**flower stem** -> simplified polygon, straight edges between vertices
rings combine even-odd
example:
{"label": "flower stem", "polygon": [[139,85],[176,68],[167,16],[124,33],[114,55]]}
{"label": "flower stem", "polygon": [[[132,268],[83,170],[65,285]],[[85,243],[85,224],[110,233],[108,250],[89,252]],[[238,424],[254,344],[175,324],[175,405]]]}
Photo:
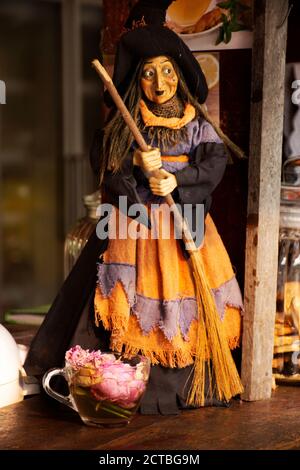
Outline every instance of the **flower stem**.
{"label": "flower stem", "polygon": [[[129,419],[130,415],[126,414],[123,414],[123,410],[124,409],[121,409],[117,411],[117,410],[112,408],[110,404],[105,406],[101,402],[96,404],[96,411],[98,411],[100,409],[104,411],[115,415],[125,419]],[[120,411],[121,410],[122,410],[122,412]]]}
{"label": "flower stem", "polygon": [[111,403],[107,402],[103,402],[105,406],[115,410],[116,411],[120,412],[126,415],[131,416],[132,414],[133,413],[129,410],[123,408]]}

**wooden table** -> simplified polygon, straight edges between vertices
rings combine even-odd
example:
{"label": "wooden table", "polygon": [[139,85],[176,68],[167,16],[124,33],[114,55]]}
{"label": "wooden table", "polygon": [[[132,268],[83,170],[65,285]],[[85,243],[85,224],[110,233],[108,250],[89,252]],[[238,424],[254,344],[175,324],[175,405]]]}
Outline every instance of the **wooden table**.
{"label": "wooden table", "polygon": [[137,416],[127,427],[110,429],[89,427],[83,424],[76,412],[43,395],[27,398],[22,402],[0,409],[1,432],[0,437],[0,449],[21,449],[31,450],[52,449],[127,450],[167,450],[240,449],[300,449],[300,386],[281,386],[274,392],[271,400],[249,403],[236,401],[228,408],[209,408],[185,411],[179,416]]}
{"label": "wooden table", "polygon": [[[88,427],[82,423],[77,413],[53,400],[45,394],[25,398],[22,402],[0,409],[0,450],[96,450],[100,451],[109,450],[207,450],[224,449],[228,450],[261,449],[300,449],[300,386],[279,386],[270,400],[249,403],[234,400],[229,408],[207,408],[185,411],[179,416],[137,416],[128,426],[121,428],[100,428]],[[29,345],[38,328],[18,325],[6,325],[18,343]]]}

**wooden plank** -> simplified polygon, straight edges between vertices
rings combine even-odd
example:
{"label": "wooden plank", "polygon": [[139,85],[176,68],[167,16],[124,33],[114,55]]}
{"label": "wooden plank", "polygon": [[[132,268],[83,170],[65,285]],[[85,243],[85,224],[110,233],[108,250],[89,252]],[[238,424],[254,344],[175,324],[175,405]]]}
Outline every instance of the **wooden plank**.
{"label": "wooden plank", "polygon": [[21,402],[0,409],[0,420],[1,424],[0,447],[1,450],[57,450],[94,449],[99,446],[103,445],[103,447],[109,446],[109,442],[123,435],[134,433],[138,434],[143,432],[144,427],[152,425],[154,421],[158,422],[161,417],[153,416],[144,417],[138,414],[128,426],[116,428],[108,428],[87,426],[80,420],[79,416],[76,412],[48,397],[43,394],[28,398]]}
{"label": "wooden plank", "polygon": [[254,0],[254,35],[252,81],[251,119],[249,170],[248,214],[247,227],[245,281],[245,309],[242,360],[242,378],[245,388],[243,399],[248,400],[266,399],[271,396],[272,374],[272,367],[277,271],[280,193],[283,117],[285,59],[287,22],[281,23],[288,8],[288,0],[279,1],[269,0]]}
{"label": "wooden plank", "polygon": [[184,411],[178,416],[145,416],[137,415],[129,425],[121,428],[98,428],[85,426],[75,412],[53,400],[42,395],[26,399],[22,402],[0,409],[1,432],[0,437],[0,450],[97,450],[100,456],[104,452],[116,450],[128,451],[139,450],[209,450],[300,449],[300,431],[299,427],[300,405],[300,388],[293,386],[278,387],[271,400],[247,403],[234,400],[229,408],[219,408],[211,407]]}

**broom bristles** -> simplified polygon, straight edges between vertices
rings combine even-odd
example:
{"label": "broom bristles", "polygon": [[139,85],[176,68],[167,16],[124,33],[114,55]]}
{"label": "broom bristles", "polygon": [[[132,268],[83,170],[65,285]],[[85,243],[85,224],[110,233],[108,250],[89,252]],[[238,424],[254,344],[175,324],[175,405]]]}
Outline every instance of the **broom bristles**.
{"label": "broom bristles", "polygon": [[[233,359],[231,353],[222,325],[211,290],[208,284],[199,252],[195,251],[190,254],[190,260],[194,278],[198,311],[198,321],[197,342],[195,356],[193,380],[188,395],[187,404],[197,406],[204,406],[206,398],[212,399],[215,392],[217,400],[225,401],[229,401],[231,397],[243,392],[243,387]],[[208,384],[206,384],[206,363],[208,368]],[[207,396],[205,396],[205,389],[207,389]],[[213,387],[213,377],[215,382]]]}

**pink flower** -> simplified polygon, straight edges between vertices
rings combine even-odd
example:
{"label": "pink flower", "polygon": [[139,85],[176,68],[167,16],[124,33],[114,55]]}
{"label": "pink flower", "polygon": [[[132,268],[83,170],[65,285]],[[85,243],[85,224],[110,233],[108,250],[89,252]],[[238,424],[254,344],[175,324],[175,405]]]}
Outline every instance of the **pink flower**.
{"label": "pink flower", "polygon": [[89,389],[96,400],[106,400],[126,408],[132,408],[145,390],[145,382],[142,380],[135,380],[135,368],[127,364],[117,362],[104,368],[102,374],[101,381]]}
{"label": "pink flower", "polygon": [[130,408],[134,407],[144,391],[148,377],[149,370],[147,367],[146,359],[142,359],[135,367],[116,358],[114,354],[108,353],[103,353],[99,350],[95,351],[84,350],[78,345],[68,350],[65,355],[66,365],[70,368],[72,380],[76,385],[89,388],[92,395],[97,401],[109,401],[125,408]]}
{"label": "pink flower", "polygon": [[114,354],[103,353],[102,354],[100,350],[92,351],[90,353],[89,349],[83,350],[78,344],[67,351],[65,355],[65,359],[68,365],[72,367],[73,369],[77,369],[86,366],[98,369],[102,364],[110,364],[116,361]]}

